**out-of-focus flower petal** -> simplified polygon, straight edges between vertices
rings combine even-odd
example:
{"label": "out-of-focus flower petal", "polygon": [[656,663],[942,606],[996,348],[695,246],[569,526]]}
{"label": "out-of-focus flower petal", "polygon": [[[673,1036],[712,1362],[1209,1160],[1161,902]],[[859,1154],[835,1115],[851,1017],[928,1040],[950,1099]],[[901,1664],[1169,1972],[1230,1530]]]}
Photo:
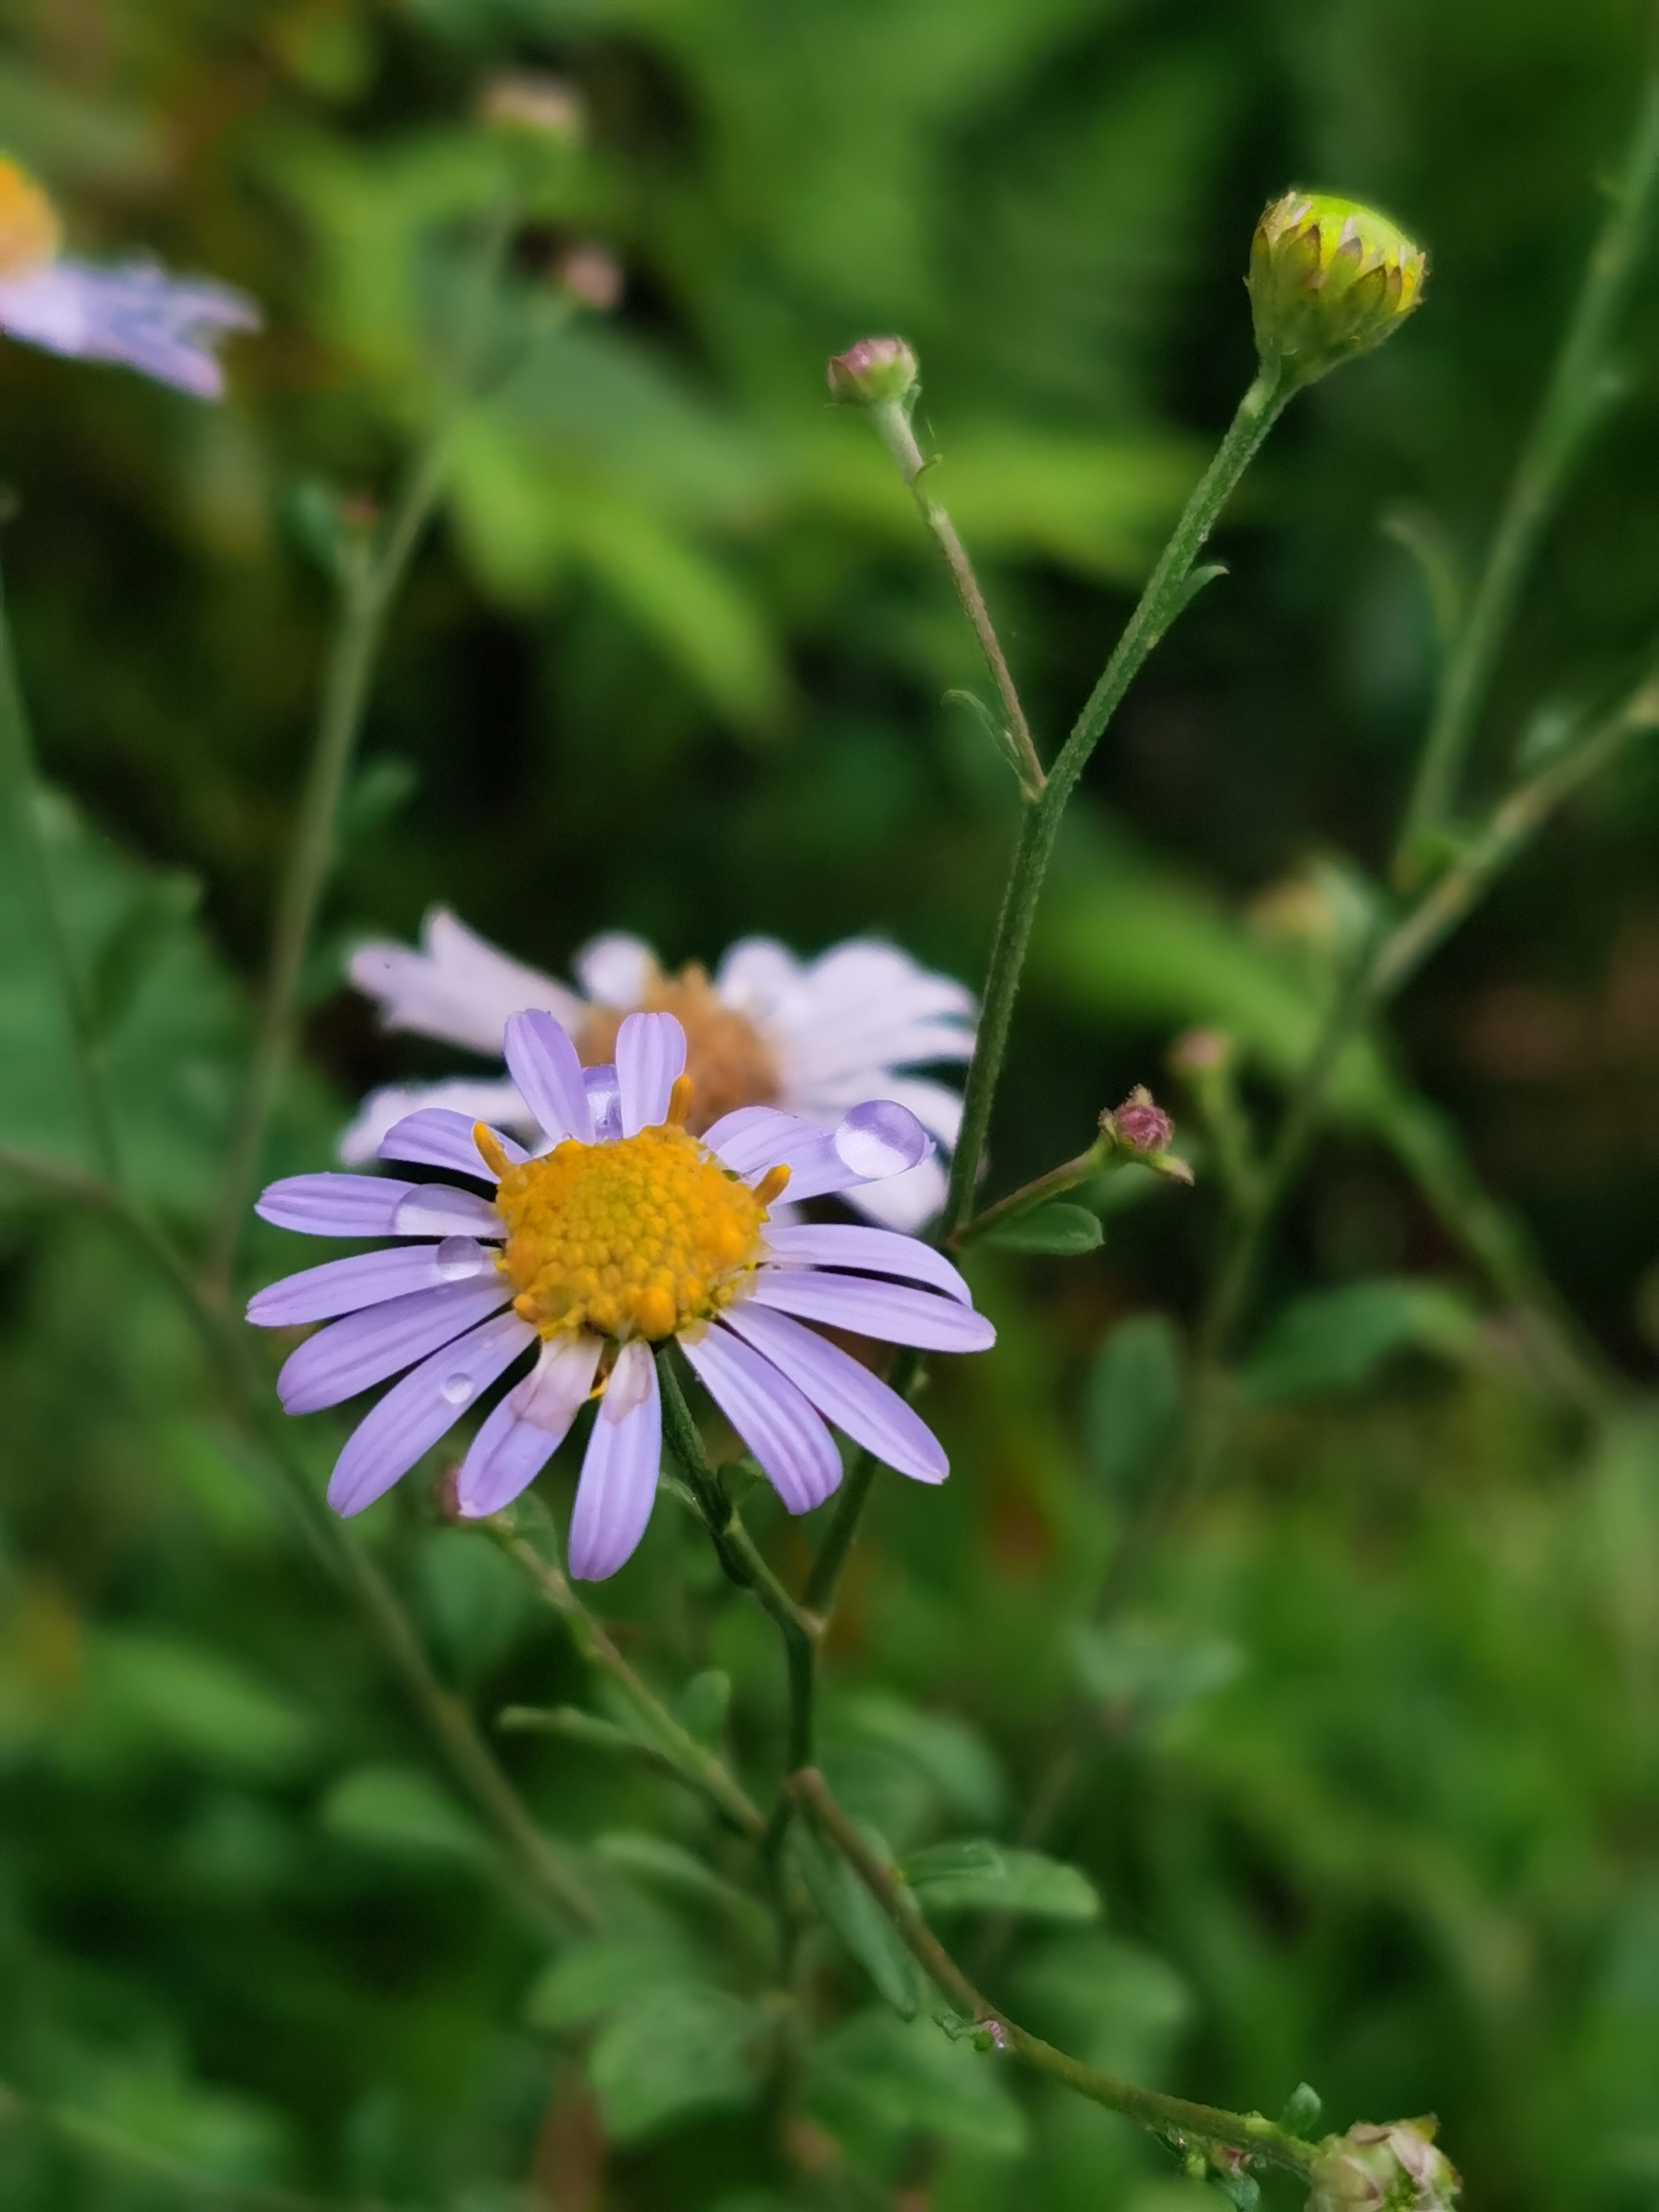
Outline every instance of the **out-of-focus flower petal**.
{"label": "out-of-focus flower petal", "polygon": [[218,398],[224,390],[223,370],[212,348],[229,332],[258,327],[258,307],[244,295],[209,279],[177,279],[148,261],[100,267],[64,258],[0,283],[0,326],[13,337],[63,356],[124,363],[154,379],[202,398]]}
{"label": "out-of-focus flower petal", "polygon": [[416,1114],[428,1110],[447,1111],[465,1117],[470,1125],[481,1121],[499,1130],[502,1127],[532,1135],[538,1127],[534,1115],[509,1078],[493,1080],[453,1080],[428,1085],[385,1086],[368,1095],[356,1119],[339,1140],[338,1157],[349,1164],[360,1164],[381,1156],[380,1145],[391,1130]]}
{"label": "out-of-focus flower petal", "polygon": [[422,925],[420,950],[378,939],[357,948],[347,968],[352,983],[376,1002],[386,1026],[428,1036],[492,1056],[501,1056],[505,1025],[512,1015],[527,1010],[546,1011],[568,1030],[579,1026],[585,1011],[580,998],[552,978],[511,958],[459,921],[451,911],[439,907],[428,913]]}

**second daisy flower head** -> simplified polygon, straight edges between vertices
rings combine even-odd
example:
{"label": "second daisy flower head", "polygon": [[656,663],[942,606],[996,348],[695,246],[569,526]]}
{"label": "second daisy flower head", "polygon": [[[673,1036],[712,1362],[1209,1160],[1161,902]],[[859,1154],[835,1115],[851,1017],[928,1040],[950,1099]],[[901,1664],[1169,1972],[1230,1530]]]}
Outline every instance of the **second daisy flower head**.
{"label": "second daisy flower head", "polygon": [[295,1176],[269,1187],[257,1210],[275,1224],[330,1237],[390,1237],[398,1243],[289,1276],[253,1298],[248,1317],[264,1327],[329,1322],[289,1358],[277,1382],[284,1407],[295,1414],[331,1406],[403,1373],[347,1440],[329,1487],[336,1510],[355,1514],[390,1488],[524,1354],[535,1362],[484,1419],[457,1479],[459,1510],[473,1518],[500,1510],[534,1480],[592,1395],[600,1400],[584,1458],[569,1535],[570,1571],[588,1580],[610,1576],[633,1553],[650,1516],[661,1449],[661,1409],[653,1350],[672,1338],[792,1511],[807,1511],[831,1494],[842,1474],[830,1423],[896,1470],[923,1482],[943,1480],[948,1466],[939,1442],[902,1398],[809,1323],[928,1350],[988,1349],[994,1335],[951,1263],[914,1239],[867,1225],[772,1221],[773,1202],[851,1192],[913,1169],[931,1150],[927,1133],[908,1108],[888,1100],[855,1105],[832,1128],[764,1105],[731,1110],[694,1137],[684,1028],[669,1012],[633,1013],[619,1024],[614,1063],[583,1068],[570,1034],[548,1012],[511,1018],[502,1042],[510,1074],[541,1133],[533,1150],[453,1109],[424,1108],[398,1123],[380,1144],[380,1156],[456,1173],[489,1189],[337,1173]]}

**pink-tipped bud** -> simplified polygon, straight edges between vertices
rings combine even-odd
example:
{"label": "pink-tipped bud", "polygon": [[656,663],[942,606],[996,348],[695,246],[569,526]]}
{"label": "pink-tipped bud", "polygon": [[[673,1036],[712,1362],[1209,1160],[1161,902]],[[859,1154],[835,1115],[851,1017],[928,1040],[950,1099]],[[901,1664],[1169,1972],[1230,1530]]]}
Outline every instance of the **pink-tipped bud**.
{"label": "pink-tipped bud", "polygon": [[884,337],[862,339],[828,362],[826,374],[829,388],[836,400],[869,407],[910,399],[919,387],[920,365],[912,347],[900,337]]}
{"label": "pink-tipped bud", "polygon": [[1171,1117],[1158,1105],[1146,1085],[1137,1085],[1117,1110],[1103,1118],[1102,1127],[1109,1127],[1117,1142],[1129,1151],[1145,1154],[1160,1153],[1167,1149],[1175,1132]]}

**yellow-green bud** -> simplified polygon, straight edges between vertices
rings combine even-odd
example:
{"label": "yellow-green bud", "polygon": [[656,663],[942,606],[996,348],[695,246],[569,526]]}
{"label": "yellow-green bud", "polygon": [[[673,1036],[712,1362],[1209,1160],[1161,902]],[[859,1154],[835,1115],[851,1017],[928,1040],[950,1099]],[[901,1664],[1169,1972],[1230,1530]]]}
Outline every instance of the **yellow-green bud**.
{"label": "yellow-green bud", "polygon": [[899,337],[863,338],[827,363],[827,383],[835,399],[868,407],[910,400],[919,386],[919,361],[909,343]]}
{"label": "yellow-green bud", "polygon": [[1276,368],[1295,386],[1311,383],[1343,362],[1383,342],[1419,304],[1427,269],[1427,255],[1387,218],[1360,204],[1332,196],[1292,191],[1267,205],[1254,233],[1248,282],[1257,347],[1264,368]]}

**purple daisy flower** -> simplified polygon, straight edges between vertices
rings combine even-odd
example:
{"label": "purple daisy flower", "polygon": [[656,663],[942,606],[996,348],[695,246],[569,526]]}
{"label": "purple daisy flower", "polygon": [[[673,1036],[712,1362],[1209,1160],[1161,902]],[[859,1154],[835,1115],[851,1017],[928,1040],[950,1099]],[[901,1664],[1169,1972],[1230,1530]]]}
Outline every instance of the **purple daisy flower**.
{"label": "purple daisy flower", "polygon": [[830,1423],[898,1472],[926,1483],[944,1480],[949,1468],[940,1444],[906,1401],[811,1323],[920,1348],[964,1352],[988,1349],[994,1335],[955,1267],[933,1249],[890,1231],[856,1224],[772,1223],[768,1209],[787,1187],[793,1200],[848,1192],[913,1168],[931,1146],[916,1116],[893,1101],[857,1105],[832,1129],[769,1106],[740,1107],[692,1136],[684,1030],[671,1013],[635,1012],[619,1024],[614,1065],[583,1068],[568,1030],[544,1011],[508,1020],[503,1049],[512,1078],[543,1133],[535,1152],[457,1110],[428,1107],[403,1119],[380,1144],[381,1158],[438,1168],[493,1185],[492,1197],[454,1185],[326,1172],[285,1179],[265,1190],[256,1209],[269,1222],[314,1235],[408,1240],[288,1277],[252,1298],[247,1317],[262,1327],[329,1322],[289,1357],[277,1380],[284,1408],[297,1414],[334,1405],[402,1373],[358,1425],[336,1463],[328,1498],[342,1515],[359,1512],[393,1485],[523,1353],[537,1358],[480,1425],[458,1474],[459,1510],[471,1518],[499,1510],[534,1480],[591,1396],[600,1400],[583,1463],[569,1535],[571,1573],[596,1580],[617,1571],[640,1542],[655,1498],[662,1413],[652,1347],[672,1338],[793,1513],[811,1510],[835,1491],[843,1472]]}
{"label": "purple daisy flower", "polygon": [[0,330],[21,341],[66,356],[122,362],[153,379],[205,399],[222,397],[224,374],[212,348],[226,332],[258,327],[259,311],[246,295],[210,279],[178,280],[149,260],[100,266],[59,254],[60,227],[49,199],[15,162],[0,158]]}

